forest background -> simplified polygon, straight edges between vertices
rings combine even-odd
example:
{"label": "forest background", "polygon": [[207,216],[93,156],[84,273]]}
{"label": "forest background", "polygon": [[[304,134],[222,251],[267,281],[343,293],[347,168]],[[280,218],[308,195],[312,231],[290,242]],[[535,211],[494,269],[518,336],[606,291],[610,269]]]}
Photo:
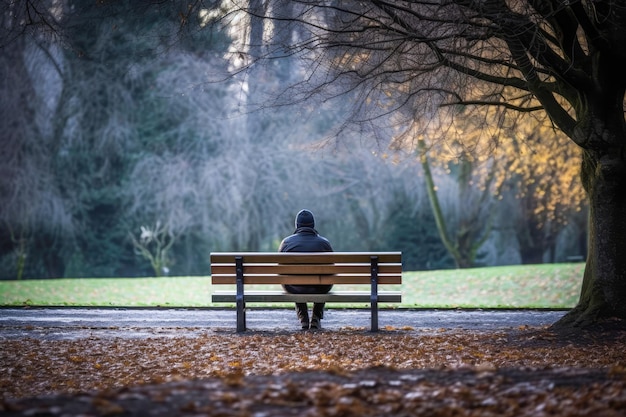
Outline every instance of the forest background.
{"label": "forest background", "polygon": [[[567,261],[586,254],[586,208],[578,174],[581,159],[576,146],[549,126],[523,125],[468,116],[451,123],[440,118],[427,121],[430,134],[419,138],[420,147],[405,139],[410,128],[392,114],[358,124],[345,125],[346,115],[366,100],[355,90],[338,88],[335,98],[306,97],[298,99],[291,87],[311,74],[304,63],[295,59],[264,59],[264,65],[249,65],[256,56],[271,57],[277,36],[297,36],[280,30],[279,22],[256,32],[245,15],[234,13],[219,1],[185,15],[183,2],[104,2],[97,8],[91,2],[67,1],[63,10],[53,10],[57,2],[40,1],[48,16],[56,16],[55,25],[27,25],[17,37],[12,7],[4,7],[0,53],[0,277],[6,279],[72,277],[111,277],[208,275],[210,251],[275,251],[281,239],[292,232],[296,211],[306,207],[315,212],[318,231],[331,240],[335,251],[402,250],[405,270],[414,270]],[[474,147],[462,146],[459,137],[475,136]],[[385,92],[378,99],[384,111]],[[503,135],[512,140],[492,140]]]}

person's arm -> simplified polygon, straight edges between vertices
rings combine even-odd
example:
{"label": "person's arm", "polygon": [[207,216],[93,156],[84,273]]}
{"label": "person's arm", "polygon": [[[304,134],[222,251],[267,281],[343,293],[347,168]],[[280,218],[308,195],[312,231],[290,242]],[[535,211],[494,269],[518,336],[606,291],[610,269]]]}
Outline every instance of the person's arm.
{"label": "person's arm", "polygon": [[286,252],[287,250],[287,238],[286,238],[282,240],[280,246],[279,244],[278,252]]}

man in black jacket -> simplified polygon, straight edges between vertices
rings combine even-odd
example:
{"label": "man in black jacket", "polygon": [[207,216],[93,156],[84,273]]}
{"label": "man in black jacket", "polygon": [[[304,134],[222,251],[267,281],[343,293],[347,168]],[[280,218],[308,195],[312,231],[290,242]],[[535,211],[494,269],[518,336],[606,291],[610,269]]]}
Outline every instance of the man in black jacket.
{"label": "man in black jacket", "polygon": [[[329,241],[324,237],[319,235],[315,228],[315,224],[314,217],[311,211],[304,209],[298,212],[295,221],[296,230],[293,234],[285,238],[281,243],[279,249],[280,252],[332,252],[333,250]],[[321,329],[321,324],[320,320],[323,319],[324,303],[314,303],[311,321],[309,322],[308,308],[306,303],[296,303],[296,308],[297,316],[301,323],[302,329]],[[287,292],[295,294],[321,294],[328,293],[331,289],[333,285],[282,285]]]}

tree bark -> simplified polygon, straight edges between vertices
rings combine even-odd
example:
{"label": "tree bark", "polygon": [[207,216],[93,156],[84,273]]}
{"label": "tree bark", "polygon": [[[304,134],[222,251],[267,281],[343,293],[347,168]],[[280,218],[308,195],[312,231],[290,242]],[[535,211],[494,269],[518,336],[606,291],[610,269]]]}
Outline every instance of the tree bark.
{"label": "tree bark", "polygon": [[626,163],[624,159],[624,146],[611,151],[603,153],[586,151],[584,156],[582,172],[583,181],[589,197],[589,236],[588,253],[579,302],[576,307],[555,324],[555,328],[570,327],[589,327],[605,319],[615,318],[626,319]]}

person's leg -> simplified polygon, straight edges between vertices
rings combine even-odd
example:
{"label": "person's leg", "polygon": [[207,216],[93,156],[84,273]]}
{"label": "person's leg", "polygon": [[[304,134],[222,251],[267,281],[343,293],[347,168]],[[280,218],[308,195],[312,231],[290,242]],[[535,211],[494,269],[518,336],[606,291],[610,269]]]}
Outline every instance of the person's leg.
{"label": "person's leg", "polygon": [[324,311],[325,303],[314,303],[313,311],[310,326],[311,329],[321,329],[321,319],[323,319],[323,315]]}
{"label": "person's leg", "polygon": [[302,329],[304,330],[309,329],[309,321],[308,308],[306,303],[296,303],[296,310],[297,316],[301,324]]}
{"label": "person's leg", "polygon": [[[297,317],[301,324],[302,330],[309,330],[309,319],[308,308],[306,303],[295,303],[295,306]],[[294,294],[299,294],[303,293],[303,288],[299,286],[283,285],[284,290],[289,293]]]}
{"label": "person's leg", "polygon": [[313,310],[313,317],[318,317],[319,319],[323,319],[325,304],[326,303],[314,303]]}

